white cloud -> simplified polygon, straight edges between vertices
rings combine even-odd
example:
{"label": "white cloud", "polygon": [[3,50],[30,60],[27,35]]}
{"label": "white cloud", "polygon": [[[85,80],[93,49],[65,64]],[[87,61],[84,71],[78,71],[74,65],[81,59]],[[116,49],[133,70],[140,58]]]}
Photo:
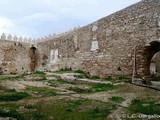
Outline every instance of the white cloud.
{"label": "white cloud", "polygon": [[0,30],[1,34],[3,32],[8,32],[10,28],[12,28],[14,25],[13,21],[12,21],[9,19],[4,17],[0,17]]}
{"label": "white cloud", "polygon": [[44,34],[46,34],[59,31],[63,28],[64,30],[69,29],[75,25],[77,26],[78,25],[82,26],[106,16],[129,5],[139,1],[141,0],[26,0],[0,0],[0,33],[4,32],[7,33],[37,37],[41,36]]}

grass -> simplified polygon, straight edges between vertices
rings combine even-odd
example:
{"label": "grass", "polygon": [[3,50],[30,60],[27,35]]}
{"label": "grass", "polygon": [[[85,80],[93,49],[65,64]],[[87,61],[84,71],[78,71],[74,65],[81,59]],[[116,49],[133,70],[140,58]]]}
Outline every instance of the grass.
{"label": "grass", "polygon": [[116,88],[117,87],[111,84],[107,84],[97,83],[90,83],[89,85],[91,86],[94,92],[96,92],[107,91],[112,90]]}
{"label": "grass", "polygon": [[16,101],[26,98],[30,97],[30,95],[28,93],[24,92],[10,92],[12,93],[3,94],[5,95],[0,95],[0,101]]}
{"label": "grass", "polygon": [[65,69],[61,69],[54,72],[55,73],[63,74],[64,73],[74,73],[74,70],[73,72],[71,68],[63,68]]}
{"label": "grass", "polygon": [[56,90],[51,88],[45,87],[37,87],[33,86],[35,87],[31,86],[27,86],[26,91],[32,94],[40,96],[39,95],[42,97],[51,96],[56,96],[57,94],[56,95]]}
{"label": "grass", "polygon": [[11,76],[5,76],[1,75],[3,76],[0,75],[0,81],[6,80],[10,80],[22,78],[25,77],[23,75],[19,75]]}
{"label": "grass", "polygon": [[41,101],[34,106],[34,109],[37,111],[33,111],[31,112],[25,113],[25,117],[28,118],[30,117],[30,119],[39,120],[39,119],[43,120],[47,120],[53,118],[51,119],[60,120],[102,120],[106,118],[111,112],[112,106],[111,108],[109,104],[109,106],[105,103],[88,100],[71,100],[67,101],[63,100],[59,100],[57,101],[47,102]]}
{"label": "grass", "polygon": [[91,93],[92,91],[92,89],[89,89],[81,88],[74,86],[76,87],[71,87],[67,90],[75,91],[73,92],[80,93]]}
{"label": "grass", "polygon": [[47,81],[52,85],[59,84],[74,84],[74,82],[70,82],[65,80],[58,76],[54,75],[53,74],[54,79],[52,80]]}
{"label": "grass", "polygon": [[118,79],[118,82],[121,81],[128,83],[132,83],[132,79],[128,77],[124,76],[120,76]]}
{"label": "grass", "polygon": [[114,102],[119,103],[123,102],[125,99],[122,97],[116,96],[114,96],[109,99]]}
{"label": "grass", "polygon": [[7,111],[0,109],[0,116],[3,117],[7,117],[16,118],[18,120],[25,120],[24,116],[16,110],[7,110]]}
{"label": "grass", "polygon": [[5,110],[12,109],[17,109],[21,106],[19,104],[15,103],[4,103],[6,104],[1,104],[0,107],[0,109],[7,109]]}
{"label": "grass", "polygon": [[159,115],[160,113],[160,104],[157,104],[156,101],[149,101],[137,99],[136,99],[132,100],[132,101],[129,107],[128,108],[129,111],[135,113],[140,113],[148,115],[152,115],[156,114]]}

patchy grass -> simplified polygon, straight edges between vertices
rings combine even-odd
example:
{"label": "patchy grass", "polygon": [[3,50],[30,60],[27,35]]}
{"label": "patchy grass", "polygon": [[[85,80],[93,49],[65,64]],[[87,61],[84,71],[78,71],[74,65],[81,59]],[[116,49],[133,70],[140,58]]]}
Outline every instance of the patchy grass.
{"label": "patchy grass", "polygon": [[117,78],[119,79],[115,82],[121,82],[132,83],[132,79],[128,77],[124,76],[121,76]]}
{"label": "patchy grass", "polygon": [[19,104],[15,103],[8,103],[8,102],[4,104],[0,104],[0,109],[4,109],[8,110],[13,109],[17,109],[21,106]]}
{"label": "patchy grass", "polygon": [[114,96],[110,98],[109,99],[114,102],[119,103],[123,102],[125,99],[122,97],[116,96]]}
{"label": "patchy grass", "polygon": [[28,104],[24,106],[24,108],[29,109],[34,109],[35,108],[33,104]]}
{"label": "patchy grass", "polygon": [[63,68],[65,69],[60,69],[60,70],[53,72],[56,73],[60,74],[67,73],[74,73],[74,70],[73,72],[71,68]]}
{"label": "patchy grass", "polygon": [[58,95],[56,94],[56,90],[51,88],[45,87],[37,87],[33,86],[35,87],[31,86],[27,86],[26,91],[32,94],[43,97],[50,96],[54,96]]}
{"label": "patchy grass", "polygon": [[76,87],[71,87],[67,90],[75,91],[73,92],[80,93],[91,93],[92,91],[92,89],[90,88],[82,88],[75,86]]}
{"label": "patchy grass", "polygon": [[113,90],[117,87],[111,84],[107,84],[97,83],[91,83],[89,84],[92,88],[94,93],[95,92],[98,92],[105,91]]}
{"label": "patchy grass", "polygon": [[45,73],[42,71],[37,71],[32,73],[33,74],[40,74],[44,75]]}
{"label": "patchy grass", "polygon": [[22,78],[24,78],[24,75],[10,75],[8,76],[0,75],[0,81],[7,80],[16,80]]}
{"label": "patchy grass", "polygon": [[65,80],[58,76],[54,75],[53,74],[54,79],[53,80],[49,80],[48,83],[52,84],[50,85],[63,84],[76,84],[74,82],[68,81]]}
{"label": "patchy grass", "polygon": [[160,104],[158,103],[155,102],[157,101],[149,101],[137,99],[133,99],[135,100],[132,100],[131,104],[128,108],[129,111],[135,113],[140,113],[150,115],[154,115],[155,114],[159,115],[160,113]]}
{"label": "patchy grass", "polygon": [[0,101],[16,101],[26,98],[30,97],[30,95],[28,93],[24,92],[8,92],[10,93],[6,93],[2,95],[0,95]]}
{"label": "patchy grass", "polygon": [[10,119],[13,120],[11,118],[16,118],[18,120],[25,120],[25,119],[22,113],[21,114],[18,110],[20,106],[19,104],[15,103],[4,103],[6,104],[1,104],[0,107],[0,117],[10,117]]}
{"label": "patchy grass", "polygon": [[13,109],[9,110],[5,111],[7,110],[4,110],[0,109],[0,116],[3,117],[7,117],[16,118],[18,120],[25,120],[24,116],[19,112],[18,111]]}
{"label": "patchy grass", "polygon": [[53,118],[51,119],[60,120],[102,120],[104,119],[110,114],[113,107],[105,103],[99,102],[95,102],[97,101],[92,102],[91,100],[76,100],[68,101],[61,100],[57,101],[47,102],[41,101],[34,106],[35,111],[29,112],[24,114],[26,118],[30,117],[30,119],[36,119],[47,120]]}

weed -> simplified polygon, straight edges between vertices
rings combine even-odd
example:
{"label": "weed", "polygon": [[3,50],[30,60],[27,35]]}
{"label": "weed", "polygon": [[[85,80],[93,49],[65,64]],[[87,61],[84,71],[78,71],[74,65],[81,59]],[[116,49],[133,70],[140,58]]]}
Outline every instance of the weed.
{"label": "weed", "polygon": [[54,72],[57,73],[62,74],[65,73],[73,73],[74,71],[73,72],[71,68],[63,68],[57,71]]}
{"label": "weed", "polygon": [[26,98],[30,97],[31,96],[27,93],[25,92],[11,92],[7,93],[0,95],[0,101],[16,101]]}
{"label": "weed", "polygon": [[56,91],[57,90],[46,87],[38,87],[28,86],[26,89],[27,91],[32,93],[35,94],[36,92],[37,95],[46,96],[53,96],[57,95],[56,92]]}
{"label": "weed", "polygon": [[96,108],[90,111],[89,114],[90,117],[96,119],[97,118],[102,119],[109,115],[111,113],[109,109],[107,108],[106,108],[103,110],[97,107]]}
{"label": "weed", "polygon": [[26,105],[23,107],[29,109],[34,109],[35,108],[34,105],[30,104]]}
{"label": "weed", "polygon": [[[43,103],[41,102],[36,105],[35,106],[36,111],[31,112],[29,113],[31,117],[30,119],[40,120],[38,119],[45,120],[50,119],[51,115],[53,118],[53,119],[60,120],[102,120],[106,118],[110,113],[110,111],[111,109],[106,106],[106,104],[99,102],[94,102],[94,103],[90,100],[73,100],[69,101],[60,100],[53,102],[47,102],[49,103],[43,102]],[[103,106],[103,107],[100,106],[104,105]],[[94,107],[97,106],[99,107]]]}
{"label": "weed", "polygon": [[125,99],[121,97],[117,96],[112,96],[114,97],[110,98],[111,101],[119,103],[123,102]]}
{"label": "weed", "polygon": [[92,92],[92,90],[87,88],[83,88],[75,87],[71,87],[67,90],[71,90],[77,93],[88,93]]}
{"label": "weed", "polygon": [[8,117],[17,118],[17,120],[25,120],[24,116],[22,114],[15,110],[7,110],[7,111],[0,109],[0,116],[3,117]]}
{"label": "weed", "polygon": [[122,81],[128,83],[132,83],[132,79],[128,77],[124,76],[120,76],[118,79],[118,81]]}
{"label": "weed", "polygon": [[33,74],[44,74],[42,75],[46,74],[42,71],[37,71],[32,73]]}
{"label": "weed", "polygon": [[131,105],[128,107],[129,111],[137,113],[140,113],[149,115],[160,114],[160,110],[159,112],[160,108],[160,104],[156,104],[155,101],[147,101],[138,99],[134,99],[133,101],[132,99]]}
{"label": "weed", "polygon": [[67,81],[58,76],[55,76],[54,74],[55,79],[54,80],[50,80],[48,81],[51,85],[60,84],[75,84],[75,83],[71,81]]}
{"label": "weed", "polygon": [[90,83],[89,85],[91,86],[95,93],[96,92],[105,91],[112,90],[116,88],[114,85],[110,84],[94,83]]}

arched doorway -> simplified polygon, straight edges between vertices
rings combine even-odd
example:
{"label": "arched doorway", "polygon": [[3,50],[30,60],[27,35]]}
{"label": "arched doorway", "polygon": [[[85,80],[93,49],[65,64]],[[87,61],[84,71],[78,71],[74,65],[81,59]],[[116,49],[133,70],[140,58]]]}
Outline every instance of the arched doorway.
{"label": "arched doorway", "polygon": [[[160,47],[160,42],[156,41],[152,41],[151,43],[146,46],[145,47],[145,48],[144,57],[145,55],[144,60],[144,69],[145,67],[144,71],[144,75],[147,76],[148,76],[149,80],[153,80],[154,78],[154,76],[157,72],[158,74],[159,68],[155,66],[160,66],[158,65],[160,61],[159,61],[160,59],[156,59],[158,58],[160,54],[159,55]],[[145,79],[147,82],[147,77]]]}
{"label": "arched doorway", "polygon": [[155,53],[151,60],[150,67],[150,74],[153,76],[160,76],[160,50],[159,52]]}
{"label": "arched doorway", "polygon": [[29,51],[30,61],[31,59],[30,64],[30,68],[31,72],[35,71],[38,64],[38,59],[39,57],[37,48],[32,45],[32,46]]}

